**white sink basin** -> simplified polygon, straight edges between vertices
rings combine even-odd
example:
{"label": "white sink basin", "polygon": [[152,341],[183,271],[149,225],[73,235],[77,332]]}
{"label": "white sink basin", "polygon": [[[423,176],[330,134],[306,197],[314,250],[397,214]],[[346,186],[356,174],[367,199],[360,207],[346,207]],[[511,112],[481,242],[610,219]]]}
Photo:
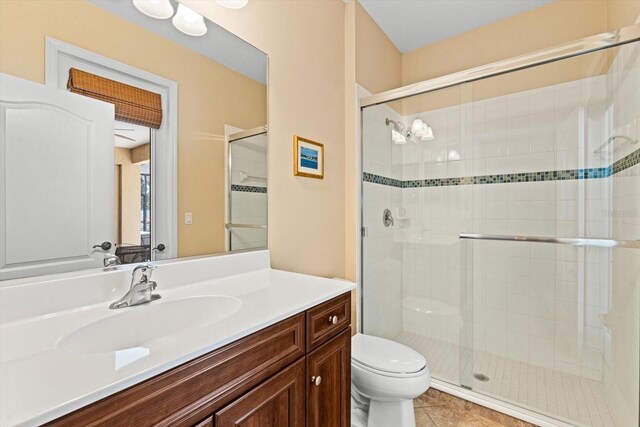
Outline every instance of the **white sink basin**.
{"label": "white sink basin", "polygon": [[145,344],[160,338],[175,334],[187,329],[193,329],[209,325],[228,317],[240,309],[242,303],[238,298],[223,296],[212,296],[208,295],[170,300],[159,300],[146,304],[117,310],[110,316],[85,325],[62,337],[57,343],[57,347],[62,350],[78,353],[102,353],[113,352],[130,348],[141,347]]}

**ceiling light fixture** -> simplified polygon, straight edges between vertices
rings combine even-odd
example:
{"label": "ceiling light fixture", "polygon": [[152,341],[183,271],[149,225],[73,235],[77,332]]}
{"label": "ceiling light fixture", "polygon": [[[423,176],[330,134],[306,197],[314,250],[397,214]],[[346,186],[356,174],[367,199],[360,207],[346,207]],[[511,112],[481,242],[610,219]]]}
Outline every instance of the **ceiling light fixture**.
{"label": "ceiling light fixture", "polygon": [[231,9],[239,9],[244,7],[248,4],[248,0],[216,0],[217,3],[222,6]]}
{"label": "ceiling light fixture", "polygon": [[139,11],[148,16],[157,19],[167,19],[173,16],[174,10],[172,6],[168,0],[133,0],[133,4]]}
{"label": "ceiling light fixture", "polygon": [[424,121],[418,118],[412,121],[411,129],[403,123],[386,118],[384,123],[388,126],[392,126],[392,141],[396,144],[404,144],[408,141],[418,143],[417,139],[424,141],[434,140],[434,134],[432,128],[427,125]]}
{"label": "ceiling light fixture", "polygon": [[207,28],[203,16],[184,5],[180,3],[178,6],[177,12],[172,21],[173,25],[180,31],[191,36],[201,36],[207,33]]}

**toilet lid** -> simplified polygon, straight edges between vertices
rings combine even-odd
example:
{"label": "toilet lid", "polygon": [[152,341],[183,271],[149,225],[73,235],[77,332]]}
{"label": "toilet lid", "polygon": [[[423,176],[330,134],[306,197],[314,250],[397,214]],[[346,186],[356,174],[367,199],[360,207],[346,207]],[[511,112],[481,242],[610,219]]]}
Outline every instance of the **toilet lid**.
{"label": "toilet lid", "polygon": [[352,339],[352,358],[362,365],[384,372],[402,374],[408,374],[417,372],[423,369],[426,365],[426,360],[421,354],[402,344],[389,340],[373,336],[361,334],[356,334]]}

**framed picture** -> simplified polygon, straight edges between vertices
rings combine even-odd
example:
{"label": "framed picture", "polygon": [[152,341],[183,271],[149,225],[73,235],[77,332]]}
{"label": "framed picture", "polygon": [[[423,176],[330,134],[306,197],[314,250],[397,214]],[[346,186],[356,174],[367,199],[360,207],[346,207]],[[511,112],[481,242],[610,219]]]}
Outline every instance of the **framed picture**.
{"label": "framed picture", "polygon": [[294,176],[300,176],[320,179],[324,179],[324,145],[295,135],[294,136]]}

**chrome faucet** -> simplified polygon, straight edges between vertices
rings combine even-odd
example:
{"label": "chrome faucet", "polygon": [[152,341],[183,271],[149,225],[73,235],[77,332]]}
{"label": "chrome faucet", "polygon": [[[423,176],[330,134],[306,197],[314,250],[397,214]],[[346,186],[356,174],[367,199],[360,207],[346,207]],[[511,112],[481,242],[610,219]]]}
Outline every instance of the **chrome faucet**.
{"label": "chrome faucet", "polygon": [[109,270],[118,268],[116,267],[121,264],[121,260],[118,256],[107,253],[104,258],[103,261],[103,265],[105,270]]}
{"label": "chrome faucet", "polygon": [[[136,266],[132,273],[132,278],[129,291],[120,299],[110,304],[109,309],[115,309],[124,308],[147,303],[161,298],[161,296],[153,293],[157,286],[156,281],[150,281],[149,277],[156,266],[145,264]],[[139,271],[140,273],[140,278],[136,283],[136,276]]]}

